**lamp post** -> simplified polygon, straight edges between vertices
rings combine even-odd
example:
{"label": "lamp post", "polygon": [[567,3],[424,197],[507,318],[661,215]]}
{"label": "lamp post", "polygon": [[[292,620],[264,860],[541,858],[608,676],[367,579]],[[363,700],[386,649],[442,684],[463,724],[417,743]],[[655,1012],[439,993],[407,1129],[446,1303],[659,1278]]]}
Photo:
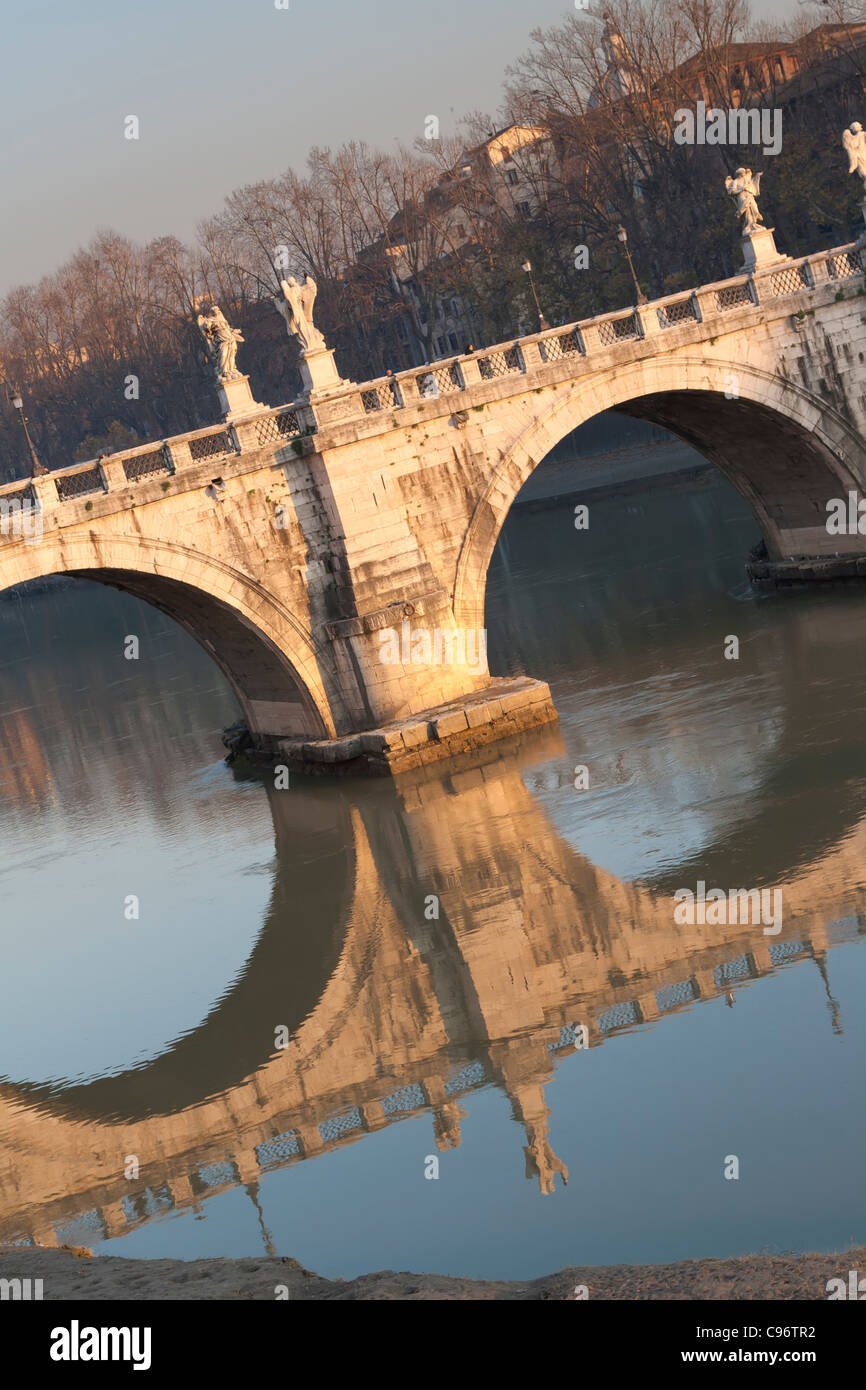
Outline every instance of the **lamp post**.
{"label": "lamp post", "polygon": [[22,395],[17,389],[9,390],[9,398],[21,421],[31,460],[33,477],[48,475],[49,470],[40,462],[29,431],[28,422],[24,412]]}
{"label": "lamp post", "polygon": [[531,262],[527,259],[522,264],[522,268],[528,277],[539,320],[540,331],[544,331],[548,330],[550,326],[546,320],[541,310],[532,274],[532,267]]}
{"label": "lamp post", "polygon": [[617,229],[617,238],[623,246],[635,288],[637,305],[644,305],[648,303],[647,297],[642,290],[637,278],[628,244],[628,235],[624,226],[620,224]]}

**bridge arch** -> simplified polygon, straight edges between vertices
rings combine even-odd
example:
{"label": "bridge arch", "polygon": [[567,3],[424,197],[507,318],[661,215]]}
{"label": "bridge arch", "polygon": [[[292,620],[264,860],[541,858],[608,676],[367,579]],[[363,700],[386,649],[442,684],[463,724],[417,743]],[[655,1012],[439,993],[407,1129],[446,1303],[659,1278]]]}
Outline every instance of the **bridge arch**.
{"label": "bridge arch", "polygon": [[[815,537],[825,532],[826,500],[863,487],[866,479],[866,442],[837,410],[796,383],[733,359],[672,356],[666,359],[644,359],[583,380],[547,406],[521,432],[496,465],[475,507],[459,553],[454,591],[454,612],[458,628],[483,628],[487,572],[498,537],[513,502],[533,471],[562,439],[597,414],[612,409],[665,427],[712,461],[749,502],[764,535],[771,559],[793,554],[814,554]],[[838,548],[863,548],[857,537],[839,536]]]}
{"label": "bridge arch", "polygon": [[264,736],[301,734],[313,737],[333,737],[335,728],[313,638],[297,619],[259,583],[221,560],[172,542],[91,532],[86,536],[46,536],[37,544],[20,544],[0,552],[0,589],[57,574],[86,579],[123,590],[169,614],[206,649],[231,683],[251,732]]}

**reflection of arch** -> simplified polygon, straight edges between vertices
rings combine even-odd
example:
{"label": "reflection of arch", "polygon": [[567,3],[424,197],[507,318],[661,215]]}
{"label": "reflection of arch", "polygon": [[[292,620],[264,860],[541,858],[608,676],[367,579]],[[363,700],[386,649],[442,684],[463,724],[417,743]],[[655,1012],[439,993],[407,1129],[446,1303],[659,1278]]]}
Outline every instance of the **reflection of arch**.
{"label": "reflection of arch", "polygon": [[[695,876],[717,883],[726,877],[731,881],[768,885],[793,877],[813,863],[832,854],[835,847],[845,843],[863,821],[866,754],[849,701],[837,703],[838,686],[823,682],[805,692],[808,680],[821,666],[821,655],[829,649],[852,650],[851,614],[845,607],[815,611],[798,604],[788,610],[779,648],[779,695],[783,711],[783,731],[774,749],[771,770],[764,770],[745,804],[740,806],[725,832],[690,858],[667,865],[661,873],[647,876],[653,891],[671,893]],[[816,741],[816,726],[823,732]]]}
{"label": "reflection of arch", "polygon": [[122,589],[168,613],[206,649],[229,679],[240,701],[250,730],[263,734],[303,734],[332,737],[335,731],[312,637],[285,607],[259,583],[222,561],[173,542],[92,533],[88,536],[46,538],[41,544],[15,548],[14,558],[0,555],[0,589],[57,573],[75,576]]}
{"label": "reflection of arch", "polygon": [[[655,423],[678,435],[714,462],[749,502],[763,531],[771,557],[784,554],[783,533],[824,526],[827,499],[858,487],[858,479],[866,478],[866,445],[837,411],[795,384],[745,364],[681,357],[658,361],[639,361],[581,382],[534,420],[519,436],[497,466],[475,508],[460,551],[454,593],[456,625],[472,630],[483,627],[487,569],[504,521],[518,493],[535,468],[561,440],[596,414],[612,409]],[[737,399],[724,398],[734,390]]]}
{"label": "reflection of arch", "polygon": [[[419,1110],[433,1107],[448,1143],[459,1140],[459,1097],[476,1083],[466,1076],[457,1092],[446,1087],[459,1062],[485,1061],[485,1076],[507,1091],[515,1118],[528,1126],[528,1166],[548,1188],[556,1159],[550,1150],[544,1089],[562,1052],[562,1029],[588,1021],[594,1042],[604,1040],[599,1018],[611,1006],[630,1006],[618,1028],[648,1020],[654,990],[687,981],[695,987],[676,1007],[719,993],[714,968],[758,949],[763,962],[749,976],[773,969],[760,928],[672,928],[670,903],[597,869],[561,838],[511,762],[495,761],[457,786],[428,775],[418,780],[405,806],[394,784],[382,782],[362,810],[350,811],[356,852],[352,916],[334,973],[286,1052],[274,1054],[239,1086],[223,1075],[220,1092],[175,1114],[151,1113],[131,1123],[103,1111],[107,1099],[70,1109],[67,1093],[37,1094],[11,1085],[0,1086],[0,1128],[16,1126],[8,1180],[0,1172],[0,1234],[56,1242],[49,1222],[97,1207],[112,1235],[129,1229],[119,1201],[168,1188],[176,1209],[198,1199],[188,1180],[205,1165],[235,1163],[236,1176],[209,1190],[255,1181],[275,1163],[308,1159]],[[829,884],[859,911],[864,897],[859,885],[866,822],[830,856],[793,882],[781,941],[806,942],[814,957],[845,935],[824,933]],[[334,793],[318,786],[298,810],[292,793],[273,798],[287,817],[278,842],[309,822],[317,795],[326,803]],[[124,1155],[142,1154],[145,1167],[137,1192],[122,1176]],[[426,921],[419,889],[441,893],[442,920]],[[272,996],[270,1009],[255,1012],[266,1038],[284,1003]],[[383,1097],[405,1099],[411,1109],[385,1112]],[[349,1115],[350,1124],[324,1133],[324,1122]],[[399,923],[390,905],[397,898],[409,919]],[[458,790],[470,799],[469,815],[453,794]]]}
{"label": "reflection of arch", "polygon": [[[293,790],[269,796],[274,819],[276,872],[268,916],[240,977],[232,983],[199,1025],[146,1064],[78,1085],[58,1086],[7,1081],[0,1085],[0,1095],[79,1120],[137,1122],[151,1115],[170,1116],[234,1088],[266,1064],[274,1053],[275,1027],[285,1025],[292,1037],[318,1007],[343,950],[354,899],[354,830],[348,809],[342,797],[322,795],[318,788]],[[316,832],[319,858],[298,860],[290,850],[299,830]],[[312,918],[328,921],[329,931],[309,931]]]}
{"label": "reflection of arch", "polygon": [[[767,602],[774,611],[770,659],[762,670],[760,707],[756,708],[746,686],[726,704],[733,745],[694,753],[716,789],[715,810],[689,851],[670,840],[672,855],[662,872],[650,861],[619,871],[672,891],[695,877],[718,881],[729,873],[739,882],[771,884],[842,840],[863,817],[866,779],[866,746],[858,737],[858,711],[850,695],[860,687],[866,620],[859,608],[855,619],[849,602],[828,602],[825,592],[788,599],[748,601],[734,562],[721,574],[707,559],[701,543],[704,516],[700,493],[690,495],[688,513],[698,530],[673,544],[689,555],[690,573],[698,579],[696,588],[678,592],[682,571],[663,562],[650,593],[629,547],[635,529],[664,520],[665,499],[661,490],[645,501],[607,512],[604,553],[625,554],[626,560],[580,596],[579,621],[564,623],[556,585],[560,565],[571,566],[575,552],[571,519],[552,529],[541,511],[524,524],[520,505],[508,519],[490,574],[496,576],[497,603],[488,605],[487,625],[492,669],[527,670],[550,677],[556,699],[560,656],[572,671],[588,664],[596,669],[602,688],[630,699],[639,680],[660,670],[655,658],[659,634],[654,624],[632,622],[626,606],[650,601],[657,615],[669,601],[677,605],[664,631],[665,670],[689,670],[698,684],[678,688],[699,691],[712,668],[716,632],[729,632],[730,600],[735,593],[753,633],[762,629]],[[671,751],[665,704],[653,714],[643,711],[657,753]],[[614,695],[593,718],[594,728],[621,732],[618,719],[631,717]],[[531,562],[537,577],[529,587],[508,586],[506,603],[500,586],[505,570],[504,545],[513,575],[523,574]],[[594,837],[579,842],[584,853],[611,867]],[[699,653],[692,647],[693,622],[703,623],[709,640]],[[843,682],[820,680],[828,656],[831,669],[848,674]],[[529,779],[539,789],[552,784],[541,767]],[[749,770],[746,783],[730,779],[746,756]],[[571,722],[567,704],[560,709],[565,730]],[[766,714],[772,733],[757,732]],[[674,802],[688,818],[688,800]],[[735,793],[730,799],[719,794],[722,784]],[[545,565],[538,566],[539,547],[545,549]],[[544,665],[556,651],[556,669]],[[630,782],[628,756],[622,781]],[[626,792],[625,815],[634,808]],[[743,504],[733,498],[740,518]],[[612,754],[609,776],[616,776]]]}

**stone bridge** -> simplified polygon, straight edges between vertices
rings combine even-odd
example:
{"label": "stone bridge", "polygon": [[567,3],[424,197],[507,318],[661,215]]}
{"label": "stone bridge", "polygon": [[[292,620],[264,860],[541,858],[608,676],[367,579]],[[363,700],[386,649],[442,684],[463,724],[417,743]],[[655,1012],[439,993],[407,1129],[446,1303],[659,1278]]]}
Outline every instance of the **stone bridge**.
{"label": "stone bridge", "polygon": [[[223,424],[0,488],[0,589],[50,574],[69,574],[117,586],[165,610],[196,637],[224,670],[237,693],[253,742],[292,761],[334,770],[405,769],[556,717],[548,689],[541,681],[490,677],[483,638],[486,575],[499,532],[523,483],[556,444],[591,416],[612,409],[662,425],[712,460],[749,501],[766,540],[767,559],[752,566],[754,576],[779,580],[866,572],[866,547],[860,533],[828,534],[828,502],[866,490],[866,329],[862,253],[854,244],[795,260],[781,258],[732,279],[361,385],[335,380],[276,410],[227,399]],[[26,535],[19,508],[30,508],[40,534]]]}
{"label": "stone bridge", "polygon": [[[221,1191],[243,1184],[253,1198],[266,1174],[362,1140],[407,1117],[428,1113],[434,1134],[418,1135],[419,1166],[431,1143],[444,1152],[461,1144],[462,1099],[483,1085],[499,1087],[527,1138],[509,1158],[550,1193],[561,1162],[575,1164],[575,1154],[557,1154],[544,1090],[560,1065],[578,1065],[578,1026],[591,1049],[721,995],[729,997],[774,970],[808,962],[825,976],[829,1028],[843,1026],[827,979],[832,948],[862,936],[866,905],[862,882],[866,824],[860,798],[843,814],[834,802],[826,820],[830,843],[809,861],[799,854],[795,825],[786,864],[773,858],[773,830],[760,802],[742,827],[745,881],[764,882],[759,866],[769,864],[784,896],[784,924],[776,937],[751,924],[676,925],[672,886],[695,868],[671,870],[670,884],[627,883],[588,860],[564,840],[524,781],[541,754],[556,758],[562,742],[553,730],[534,735],[507,761],[476,753],[445,780],[428,768],[379,785],[362,813],[345,798],[303,784],[288,794],[271,791],[277,854],[273,901],[247,969],[202,1023],[145,1065],[86,1083],[56,1086],[0,1080],[0,1241],[87,1242],[121,1234],[164,1212],[196,1208]],[[324,884],[317,860],[306,879],[289,847],[299,827],[345,844],[348,821],[351,861]],[[310,944],[305,907],[310,895],[321,908],[322,892],[331,894],[336,939]],[[291,1025],[288,1049],[273,1051],[276,1023]],[[440,917],[426,921],[424,907],[429,892],[440,897]],[[125,1172],[131,1154],[141,1163],[137,1177]],[[802,807],[803,820],[814,826],[812,805]],[[739,853],[725,841],[724,864]],[[711,882],[714,852],[704,859]]]}

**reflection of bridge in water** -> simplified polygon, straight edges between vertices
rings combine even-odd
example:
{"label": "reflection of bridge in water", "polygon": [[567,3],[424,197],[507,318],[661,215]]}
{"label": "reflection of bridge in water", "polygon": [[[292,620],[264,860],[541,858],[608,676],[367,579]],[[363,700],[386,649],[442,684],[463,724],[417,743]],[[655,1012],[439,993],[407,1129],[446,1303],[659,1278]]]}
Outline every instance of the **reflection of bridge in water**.
{"label": "reflection of bridge in water", "polygon": [[[784,924],[778,937],[765,936],[760,926],[677,926],[669,890],[625,883],[588,862],[562,839],[526,786],[512,758],[434,778],[372,788],[361,809],[349,808],[338,790],[318,787],[272,795],[279,864],[296,829],[332,825],[337,846],[349,821],[355,850],[349,884],[325,885],[320,862],[310,883],[278,871],[270,918],[242,979],[196,1032],[140,1071],[62,1090],[6,1083],[0,1090],[0,1131],[12,1137],[0,1160],[0,1239],[53,1243],[117,1236],[161,1213],[198,1206],[209,1196],[243,1184],[253,1198],[264,1174],[345,1146],[404,1118],[428,1112],[440,1151],[461,1144],[461,1098],[487,1083],[502,1087],[526,1133],[526,1169],[548,1193],[562,1164],[550,1145],[545,1087],[586,1026],[590,1047],[718,994],[727,995],[789,962],[811,959],[824,974],[827,950],[861,932],[866,818],[857,823],[817,860],[774,880],[784,894]],[[330,891],[338,936],[303,953],[304,904],[310,892]],[[273,1051],[274,1028],[292,1024],[288,1049]],[[439,920],[425,920],[425,904],[432,893],[440,900]],[[130,1154],[141,1162],[138,1180],[123,1177]],[[534,758],[541,742],[558,752],[558,736],[531,740]],[[830,1025],[840,1026],[827,983]]]}

